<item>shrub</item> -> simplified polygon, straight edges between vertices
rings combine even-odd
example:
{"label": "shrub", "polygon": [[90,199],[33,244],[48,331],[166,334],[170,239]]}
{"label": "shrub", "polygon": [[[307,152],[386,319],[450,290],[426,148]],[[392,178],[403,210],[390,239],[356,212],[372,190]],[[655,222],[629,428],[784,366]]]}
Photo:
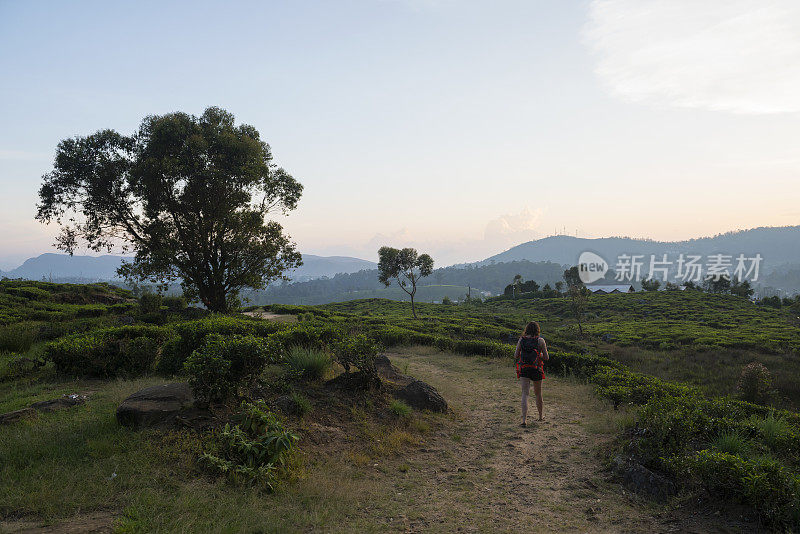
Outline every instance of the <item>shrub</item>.
{"label": "shrub", "polygon": [[149,292],[145,292],[140,296],[139,301],[140,310],[144,314],[151,314],[160,312],[163,301],[163,298],[161,294]]}
{"label": "shrub", "polygon": [[177,374],[184,370],[184,364],[188,356],[184,349],[185,345],[180,336],[174,336],[169,339],[163,344],[158,362],[155,370],[160,374],[168,376]]}
{"label": "shrub", "polygon": [[348,336],[334,344],[334,354],[337,361],[349,372],[351,366],[355,366],[363,373],[370,376],[377,376],[377,372],[375,366],[375,359],[379,352],[379,348],[370,338],[363,334],[359,334],[354,336]]}
{"label": "shrub", "polygon": [[759,418],[754,415],[751,419],[758,429],[761,437],[768,446],[774,449],[781,447],[786,442],[796,441],[797,436],[795,436],[792,428],[783,417],[777,416],[771,412],[766,418]]}
{"label": "shrub", "polygon": [[331,365],[331,358],[323,351],[318,349],[295,346],[289,350],[286,362],[290,368],[300,373],[303,378],[314,380],[322,378],[327,370]]}
{"label": "shrub", "polygon": [[737,390],[740,397],[744,400],[750,402],[760,402],[766,399],[769,395],[772,382],[772,378],[767,368],[759,362],[754,361],[744,366],[737,383]]}
{"label": "shrub", "polygon": [[36,339],[39,329],[38,325],[27,323],[19,323],[0,327],[0,351],[23,352],[28,351]]}
{"label": "shrub", "polygon": [[222,402],[237,394],[240,385],[246,385],[260,375],[268,361],[264,346],[264,340],[251,336],[231,336],[209,335],[201,348],[193,352],[186,360],[185,367],[189,375],[189,382],[198,400],[205,403],[214,402]]}
{"label": "shrub", "polygon": [[397,417],[402,419],[410,417],[412,412],[412,408],[405,403],[399,400],[393,400],[390,404],[389,408],[392,413]]}
{"label": "shrub", "polygon": [[187,308],[188,304],[187,299],[182,296],[168,296],[163,298],[163,305],[167,307],[169,311],[174,312],[178,312],[182,311]]}
{"label": "shrub", "polygon": [[120,376],[132,377],[152,372],[158,353],[158,349],[169,334],[168,330],[150,326],[130,326],[97,330],[84,334],[78,334],[59,339],[46,345],[43,354],[43,359],[53,361],[58,373],[71,376],[82,376],[106,378]]}
{"label": "shrub", "polygon": [[236,425],[226,424],[217,436],[216,450],[212,453],[207,452],[200,457],[200,464],[213,473],[225,477],[234,484],[251,485],[258,485],[273,491],[275,482],[288,470],[288,461],[300,437],[284,428],[282,423],[275,414],[271,413],[263,401],[252,404],[246,402],[243,406],[243,413],[237,418],[241,421]]}

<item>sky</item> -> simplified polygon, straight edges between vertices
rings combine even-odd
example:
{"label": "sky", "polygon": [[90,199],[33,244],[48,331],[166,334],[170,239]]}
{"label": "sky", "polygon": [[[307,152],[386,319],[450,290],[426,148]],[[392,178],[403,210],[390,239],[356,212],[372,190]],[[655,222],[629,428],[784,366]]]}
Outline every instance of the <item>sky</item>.
{"label": "sky", "polygon": [[413,246],[432,255],[439,266],[482,259],[517,244],[557,233],[591,237],[619,235],[674,241],[744,228],[800,224],[800,3],[792,0],[393,0],[173,2],[31,2],[0,0],[0,270],[15,267],[28,257],[55,250],[52,245],[57,228],[34,221],[41,176],[50,170],[58,141],[108,128],[131,135],[145,116],[180,111],[198,115],[209,105],[228,109],[240,122],[254,125],[271,146],[275,160],[305,186],[299,208],[280,220],[302,253],[376,258],[379,246]]}

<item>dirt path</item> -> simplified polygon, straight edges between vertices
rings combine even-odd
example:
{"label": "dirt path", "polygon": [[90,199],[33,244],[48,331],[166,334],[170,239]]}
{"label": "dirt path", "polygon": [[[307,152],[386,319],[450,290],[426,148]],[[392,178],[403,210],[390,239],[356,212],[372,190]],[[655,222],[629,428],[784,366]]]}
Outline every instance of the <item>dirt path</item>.
{"label": "dirt path", "polygon": [[602,445],[618,433],[617,421],[625,415],[598,404],[589,386],[550,376],[544,383],[545,421],[521,429],[518,385],[509,367],[501,367],[498,363],[431,352],[423,354],[406,352],[388,355],[399,368],[434,385],[453,406],[452,422],[431,435],[416,453],[403,455],[403,465],[382,466],[384,483],[391,484],[394,495],[366,507],[361,518],[369,525],[381,524],[382,529],[412,532],[519,532],[525,530],[540,532],[564,531],[583,532],[730,532],[729,528],[696,518],[682,517],[632,495],[613,481],[603,467]]}

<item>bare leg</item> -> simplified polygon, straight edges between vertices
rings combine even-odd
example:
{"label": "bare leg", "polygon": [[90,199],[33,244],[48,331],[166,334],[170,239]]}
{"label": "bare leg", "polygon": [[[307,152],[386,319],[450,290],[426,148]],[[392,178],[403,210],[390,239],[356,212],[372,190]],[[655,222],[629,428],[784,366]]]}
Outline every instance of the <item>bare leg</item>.
{"label": "bare leg", "polygon": [[538,410],[540,422],[543,418],[542,416],[543,410],[542,385],[542,381],[538,380],[533,382],[534,389],[534,393],[536,398],[536,405]]}
{"label": "bare leg", "polygon": [[522,400],[521,404],[522,408],[522,424],[526,423],[527,414],[528,408],[528,399],[530,387],[531,379],[524,377],[520,377],[522,392]]}

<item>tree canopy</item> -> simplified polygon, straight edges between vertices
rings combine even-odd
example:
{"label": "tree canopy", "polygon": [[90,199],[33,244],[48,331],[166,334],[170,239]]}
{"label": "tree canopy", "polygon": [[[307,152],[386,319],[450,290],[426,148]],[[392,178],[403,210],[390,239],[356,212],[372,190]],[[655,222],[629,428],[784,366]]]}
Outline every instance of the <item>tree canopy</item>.
{"label": "tree canopy", "polygon": [[199,117],[181,113],[145,117],[135,134],[126,137],[113,130],[103,130],[89,136],[64,139],[57,147],[54,169],[43,177],[36,219],[46,223],[56,222],[63,228],[55,246],[71,254],[83,242],[92,250],[136,251],[134,260],[121,266],[119,273],[129,279],[165,283],[179,279],[188,297],[198,299],[212,311],[226,311],[235,303],[242,288],[260,289],[271,281],[285,277],[284,272],[301,264],[301,257],[278,221],[265,221],[269,212],[287,213],[296,207],[304,188],[290,174],[273,163],[271,149],[252,125],[235,125],[233,114],[212,106]]}

